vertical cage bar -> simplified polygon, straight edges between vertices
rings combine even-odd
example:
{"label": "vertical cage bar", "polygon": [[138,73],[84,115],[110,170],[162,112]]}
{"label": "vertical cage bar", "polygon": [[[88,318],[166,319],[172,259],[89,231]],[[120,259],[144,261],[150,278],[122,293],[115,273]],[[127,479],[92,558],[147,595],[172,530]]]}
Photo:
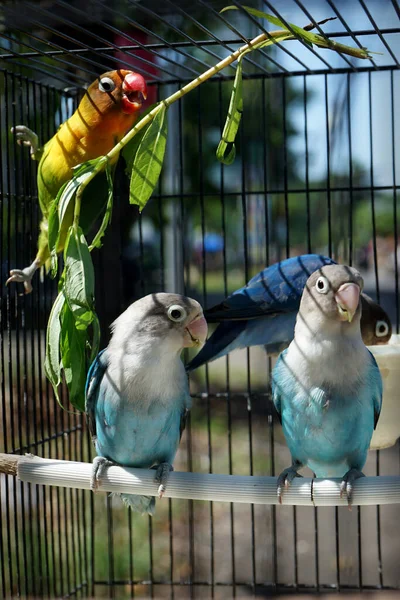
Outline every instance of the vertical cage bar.
{"label": "vertical cage bar", "polygon": [[397,203],[396,182],[396,152],[395,119],[395,108],[394,85],[394,72],[393,69],[390,73],[390,94],[391,106],[390,110],[391,118],[391,130],[392,152],[392,167],[393,189],[393,212],[394,234],[394,260],[395,282],[395,303],[396,325],[396,332],[399,333],[400,321],[399,308],[399,296],[398,247]]}
{"label": "vertical cage bar", "polygon": [[[219,169],[220,181],[220,191],[219,196],[221,211],[221,226],[223,238],[223,288],[225,298],[228,294],[228,279],[227,246],[227,233],[225,187],[225,172],[223,163],[220,163]],[[232,420],[231,405],[230,382],[230,371],[229,354],[225,358],[226,380],[226,394],[227,432],[228,460],[228,464],[229,474],[233,474],[232,435]],[[234,504],[230,503],[229,509],[230,529],[231,568],[232,574],[232,597],[236,598],[236,575],[235,552],[235,521]],[[224,119],[223,110],[223,83],[219,80],[218,85],[219,123],[220,131],[222,132]]]}
{"label": "vertical cage bar", "polygon": [[307,87],[307,76],[303,75],[303,96],[304,126],[305,159],[305,175],[306,197],[306,218],[307,240],[307,252],[312,253],[311,230],[311,215],[310,196],[309,173],[309,156],[308,133],[308,107],[307,96],[308,92]]}
{"label": "vertical cage bar", "polygon": [[331,173],[330,164],[330,139],[329,116],[329,109],[328,86],[328,77],[325,73],[324,78],[325,111],[326,137],[326,147],[327,169],[326,177],[327,195],[327,212],[328,234],[328,253],[331,258],[332,256],[332,223],[331,200],[330,177]]}

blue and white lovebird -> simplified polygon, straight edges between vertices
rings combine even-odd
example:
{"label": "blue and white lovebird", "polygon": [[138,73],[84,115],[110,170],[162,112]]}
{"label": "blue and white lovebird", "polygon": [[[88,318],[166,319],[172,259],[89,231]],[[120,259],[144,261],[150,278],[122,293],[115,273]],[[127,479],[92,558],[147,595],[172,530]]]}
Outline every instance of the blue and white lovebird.
{"label": "blue and white lovebird", "polygon": [[360,329],[362,278],[355,268],[338,265],[324,266],[310,276],[304,289],[296,322],[294,339],[286,350],[279,357],[272,374],[272,391],[274,404],[281,420],[283,430],[292,458],[292,465],[281,473],[278,479],[277,491],[280,502],[284,490],[292,481],[301,467],[308,466],[319,478],[342,477],[341,494],[345,493],[351,506],[353,484],[356,479],[361,477],[372,435],[380,414],[382,398],[382,381],[379,369],[373,356],[363,343]]}
{"label": "blue and white lovebird", "polygon": [[[180,355],[183,348],[203,344],[207,334],[207,326],[200,303],[190,298],[170,293],[155,293],[134,302],[112,325],[113,333],[108,347],[99,354],[89,370],[86,387],[86,407],[91,433],[98,456],[94,459],[91,489],[96,492],[103,469],[113,464],[131,467],[156,469],[155,480],[159,484],[158,493],[160,498],[164,494],[168,478],[179,444],[191,402],[186,374]],[[122,499],[131,508],[141,513],[154,514],[155,497],[121,494]]]}
{"label": "blue and white lovebird", "polygon": [[[274,264],[255,275],[245,286],[235,291],[221,303],[203,312],[208,323],[218,322],[219,324],[202,349],[187,366],[187,370],[191,371],[210,361],[220,358],[236,349],[260,345],[264,345],[268,355],[278,355],[293,339],[295,323],[302,293],[308,277],[318,269],[325,265],[336,264],[331,258],[316,254],[308,254],[290,258]],[[361,327],[364,342],[368,345],[387,343],[391,337],[392,329],[390,320],[384,309],[365,294],[362,294],[363,312]]]}

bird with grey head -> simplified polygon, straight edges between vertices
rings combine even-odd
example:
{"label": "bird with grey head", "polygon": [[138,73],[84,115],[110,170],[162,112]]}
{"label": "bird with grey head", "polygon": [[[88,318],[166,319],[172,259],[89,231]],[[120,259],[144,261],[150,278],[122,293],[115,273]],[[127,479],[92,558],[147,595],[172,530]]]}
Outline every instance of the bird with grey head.
{"label": "bird with grey head", "polygon": [[310,276],[304,289],[296,322],[294,339],[289,346],[279,357],[272,374],[272,386],[273,400],[281,421],[284,433],[292,458],[292,465],[278,476],[277,492],[280,503],[284,491],[298,474],[298,470],[307,465],[317,477],[341,477],[341,496],[345,493],[351,507],[354,480],[361,477],[373,431],[378,421],[382,400],[382,379],[375,359],[363,342],[360,329],[361,306],[360,295],[363,288],[363,279],[355,268],[339,265],[329,265],[321,268]]}
{"label": "bird with grey head", "polygon": [[[98,456],[94,459],[91,486],[92,491],[98,490],[104,469],[113,464],[129,467],[156,469],[155,480],[159,485],[158,496],[163,496],[191,404],[187,378],[180,355],[183,348],[203,345],[207,335],[207,326],[200,303],[190,298],[173,293],[155,293],[147,296],[133,303],[112,325],[112,336],[108,347],[97,356],[88,373],[86,388],[86,409],[91,433]],[[123,501],[131,508],[141,513],[154,514],[155,497],[121,494]]]}

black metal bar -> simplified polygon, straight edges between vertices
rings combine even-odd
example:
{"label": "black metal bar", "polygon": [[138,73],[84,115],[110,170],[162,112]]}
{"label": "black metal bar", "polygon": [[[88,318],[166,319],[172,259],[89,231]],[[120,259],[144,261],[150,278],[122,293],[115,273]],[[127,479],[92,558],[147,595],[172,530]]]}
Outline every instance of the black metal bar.
{"label": "black metal bar", "polygon": [[[18,441],[21,446],[23,442],[23,436],[22,423],[27,414],[28,381],[27,350],[27,338],[25,324],[25,303],[21,301],[21,336],[17,336],[17,361],[22,367],[22,390],[17,371],[18,421]],[[25,511],[25,485],[20,481],[18,487],[20,488],[21,499],[22,544],[23,566],[22,573],[24,574],[25,594],[28,590],[28,566]],[[21,188],[21,177],[17,177],[17,172],[24,173],[23,155],[18,162],[15,138],[12,145],[14,168],[14,181],[15,191]],[[16,79],[15,75],[11,75],[12,87],[12,97],[19,99],[13,103],[12,116],[13,125],[21,116],[17,116],[17,112],[22,116],[22,94],[16,95]],[[25,202],[23,199],[22,204],[22,233],[25,234]],[[18,222],[18,206],[15,211],[16,230],[19,231]],[[21,360],[20,343],[19,337],[21,337],[23,350]],[[18,253],[19,248],[16,246],[16,256],[23,254],[22,249]],[[17,518],[17,510],[15,510],[15,517]],[[19,565],[19,559],[17,556],[17,565]],[[33,358],[33,372],[34,370],[34,355]],[[34,376],[31,381],[34,385]],[[18,241],[18,233],[15,240]],[[29,444],[29,438],[27,435],[27,441]],[[25,404],[25,411],[22,410]]]}
{"label": "black metal bar", "polygon": [[[396,318],[396,332],[399,333],[400,323],[400,305],[399,301],[400,297],[399,293],[398,250],[398,246],[397,199],[396,190],[393,188],[393,212],[394,234],[394,260],[395,278]],[[393,70],[390,75],[390,87],[391,109],[391,129],[392,151],[392,171],[393,183],[395,186],[396,180],[396,152],[397,150],[396,146],[395,125],[395,110],[394,83]]]}
{"label": "black metal bar", "polygon": [[[32,63],[40,65],[40,70],[38,67],[36,70],[61,81],[70,81],[66,79],[65,72],[62,68],[52,65],[52,68],[55,73],[50,73],[43,69],[43,64],[38,60],[31,59]],[[56,60],[67,67],[74,66],[73,64],[60,58],[56,57],[55,61]],[[3,32],[0,36],[12,43],[15,43],[15,39],[12,37],[7,35]],[[30,37],[31,38],[36,41],[40,41],[40,38],[31,32]],[[10,51],[12,52],[15,58],[20,58],[21,54],[11,49]],[[22,46],[29,48],[34,49],[34,46],[32,46],[25,41],[24,41]],[[45,53],[40,50],[37,50],[39,57],[45,57]],[[48,45],[53,45],[58,48],[62,47],[49,42]],[[22,34],[24,33],[22,30],[16,29],[14,30]],[[64,50],[62,54],[68,54],[68,50]],[[27,67],[22,62],[20,67]],[[92,74],[95,75],[94,71]]]}
{"label": "black metal bar", "polygon": [[353,265],[353,199],[354,201],[353,192],[354,191],[353,184],[353,171],[352,148],[352,140],[351,117],[351,78],[349,73],[347,76],[347,125],[348,137],[349,159],[349,230],[348,234],[349,256],[349,265]]}
{"label": "black metal bar", "polygon": [[[225,199],[225,171],[224,166],[221,162],[219,170],[220,180],[220,188],[219,197],[221,209],[221,227],[223,239],[223,247],[222,251],[223,259],[223,282],[224,296],[228,296],[227,246],[226,208]],[[231,407],[230,384],[229,355],[227,355],[225,360],[226,376],[226,397],[227,427],[228,463],[229,474],[233,474],[232,437],[232,420]],[[236,577],[235,554],[235,549],[234,504],[230,504],[230,537],[231,559],[232,583],[232,597],[236,598]],[[223,105],[222,84],[220,80],[218,88],[219,124],[221,134],[224,122]],[[212,592],[214,598],[214,586]]]}
{"label": "black metal bar", "polygon": [[331,197],[330,176],[330,139],[329,116],[328,88],[328,79],[325,73],[324,80],[325,104],[325,114],[326,136],[326,153],[327,169],[326,176],[327,184],[326,188],[327,202],[327,213],[328,235],[328,252],[329,256],[332,256],[332,230]]}
{"label": "black metal bar", "polygon": [[[237,0],[232,0],[237,9],[241,11],[248,19],[260,29],[263,34],[267,36],[267,39],[272,40],[274,45],[281,49],[285,53],[289,56],[304,68],[308,71],[309,70],[308,66],[295,55],[286,48],[285,44],[274,41],[274,39],[266,29],[261,25],[259,21],[248,12],[245,9]],[[277,61],[273,59],[267,54],[263,52],[263,56],[277,66],[283,72],[287,71],[287,69]]]}
{"label": "black metal bar", "polygon": [[311,237],[311,213],[310,198],[309,165],[309,157],[308,134],[308,117],[307,104],[308,106],[307,97],[307,79],[304,75],[303,82],[303,93],[304,101],[303,99],[304,115],[304,130],[305,152],[305,176],[306,198],[306,218],[307,240],[307,251],[311,253],[312,244]]}
{"label": "black metal bar", "polygon": [[[134,553],[133,538],[132,515],[132,511],[128,509],[127,513],[128,523],[128,537],[129,559],[129,576],[131,581],[135,580],[134,579]],[[135,597],[135,590],[134,585],[132,582],[130,585],[130,597],[133,598]]]}
{"label": "black metal bar", "polygon": [[376,294],[378,304],[380,301],[380,292],[378,268],[377,243],[376,216],[375,211],[375,207],[374,180],[373,150],[373,127],[372,104],[371,75],[369,72],[368,77],[368,93],[369,115],[369,124],[370,156],[370,180],[371,188],[370,192],[371,202],[372,229],[373,243],[374,268],[375,278]]}
{"label": "black metal bar", "polygon": [[[8,288],[6,298],[6,322],[5,326],[7,331],[7,349],[5,352],[5,345],[3,335],[3,326],[1,329],[1,366],[2,410],[3,442],[4,452],[8,452],[13,446],[8,423],[7,414],[5,375],[7,369],[9,375],[10,347],[10,338],[11,334],[10,321],[10,298],[11,292]],[[6,543],[7,551],[6,555],[7,563],[6,568],[2,566],[2,570],[7,571],[6,576],[8,580],[9,589],[14,589],[14,585],[11,544],[11,514],[10,505],[11,499],[9,478],[5,477],[5,519],[2,519],[1,524],[3,527],[4,520],[6,525]],[[8,200],[6,212],[5,214],[4,190],[9,189],[7,185],[7,180],[3,180],[3,169],[0,169],[1,197],[1,209],[2,223],[7,222],[7,235],[1,237],[2,257],[2,261],[6,262],[8,269],[10,264],[10,205]],[[0,164],[3,165],[7,159],[7,146],[5,146],[5,153],[3,153],[3,148],[0,143]],[[0,127],[6,120],[6,110],[0,102]],[[7,75],[3,74],[3,82],[5,98],[7,96]],[[12,388],[9,377],[10,398],[9,407],[11,404]],[[5,133],[7,130],[7,124],[5,123],[4,127]],[[3,246],[3,238],[6,237],[5,246]],[[4,137],[7,139],[7,132]]]}
{"label": "black metal bar", "polygon": [[[197,0],[197,2],[203,6],[220,21],[221,21],[230,29],[239,36],[239,37],[246,45],[249,41],[234,27],[233,27],[231,23],[225,19],[225,17],[215,10],[212,6],[203,0]],[[265,69],[259,64],[255,63],[252,59],[247,56],[243,59],[254,65],[265,75],[269,76],[269,72]]]}
{"label": "black metal bar", "polygon": [[[365,34],[360,31],[352,31],[346,22],[341,13],[336,7],[332,0],[326,0],[329,5],[335,13],[337,17],[345,28],[347,32],[342,32],[343,37],[348,34],[358,46],[361,50],[363,47],[359,41],[356,36]],[[376,68],[376,65],[372,58],[369,57],[368,59],[372,65]],[[337,33],[331,34],[330,32],[329,37],[338,37]]]}
{"label": "black metal bar", "polygon": [[372,25],[373,25],[375,34],[378,36],[388,52],[395,63],[397,67],[400,67],[400,63],[387,42],[383,36],[365,3],[364,0],[359,0],[360,3]]}
{"label": "black metal bar", "polygon": [[150,597],[154,599],[154,590],[153,583],[154,579],[153,562],[153,532],[152,519],[150,515],[148,517],[148,527],[149,549],[149,570],[150,592]]}
{"label": "black metal bar", "polygon": [[115,571],[114,564],[114,547],[113,524],[112,497],[108,495],[106,500],[107,512],[107,537],[108,559],[108,576],[109,594],[110,598],[115,598],[114,581],[114,575]]}
{"label": "black metal bar", "polygon": [[[243,40],[240,38],[220,39],[191,16],[192,21],[197,23],[207,35],[211,36],[215,39],[200,40],[181,42],[168,42],[145,44],[144,46],[146,50],[157,50],[164,49],[166,45],[171,49],[182,48],[190,48],[194,46],[199,47],[221,45],[225,47],[228,45],[242,44]],[[340,13],[335,11],[338,17],[347,31],[338,31],[325,33],[325,36],[330,38],[343,37],[351,37],[361,49],[362,45],[356,38],[356,36],[370,36],[376,34],[375,30],[351,30],[348,26]],[[100,53],[114,52],[116,50],[107,46],[97,47],[70,49],[67,51],[72,54],[84,54],[93,51]],[[65,54],[66,50],[53,50],[40,53],[39,51],[20,53],[17,55],[21,58],[31,58],[41,56],[55,56]],[[136,44],[116,45],[119,51],[131,50],[133,51],[142,48],[142,45]],[[400,28],[380,28],[379,30],[383,35],[400,34]],[[2,53],[0,59],[6,60],[15,58],[15,55],[8,53]],[[334,11],[336,9],[330,0],[325,0]],[[157,37],[152,31],[151,34]]]}
{"label": "black metal bar", "polygon": [[[170,580],[149,582],[148,580],[136,580],[132,582],[129,580],[115,580],[110,583],[106,580],[96,580],[94,584],[103,586],[116,585],[125,586],[133,584],[146,586],[153,585],[173,585],[185,587],[192,586],[208,586],[211,584],[206,580],[196,581],[194,584],[186,580],[168,581]],[[363,588],[366,591],[397,591],[397,588],[386,586],[382,587],[370,585]],[[276,589],[272,583],[257,583],[257,589],[261,590],[274,592]],[[287,583],[288,584],[281,583],[277,589],[289,593],[295,591],[293,584]],[[299,584],[299,590],[303,592],[316,592],[315,586]],[[342,585],[341,590],[348,592],[359,592],[358,587],[351,585]],[[338,591],[334,585],[330,584],[321,584],[321,590],[330,592],[334,591]],[[231,586],[231,582],[216,582],[216,586],[222,588]],[[241,580],[236,583],[239,586],[247,587],[251,585],[250,581]]]}
{"label": "black metal bar", "polygon": [[[69,42],[79,46],[87,47],[87,45],[72,37],[62,32],[62,29],[55,29],[42,22],[32,19],[31,23],[48,32],[62,38]],[[79,32],[86,34],[92,31],[85,29],[58,15],[57,18],[63,25],[71,26]],[[46,16],[52,15],[52,13],[35,5],[34,10],[35,14]],[[116,50],[118,49],[112,42],[104,39],[100,36],[93,34],[91,35],[102,43],[107,44]],[[63,49],[66,54],[69,54],[69,50],[64,48],[64,49],[53,41],[46,40],[47,44],[58,49]],[[98,67],[104,70],[104,65],[84,56],[85,61]],[[30,30],[29,32],[21,30],[14,26],[14,30],[19,31],[32,38],[41,41]],[[138,67],[137,70],[142,73],[151,78],[153,76],[142,67]],[[131,68],[130,63],[119,58],[119,63],[128,67],[126,68]],[[76,67],[75,63],[66,63],[71,66]],[[143,62],[147,61],[144,59],[139,59]],[[94,73],[95,77],[99,73]],[[27,3],[30,7],[34,6]],[[85,68],[82,69],[90,72]],[[7,12],[11,12],[9,8]]]}
{"label": "black metal bar", "polygon": [[[296,3],[306,15],[315,26],[318,31],[322,37],[326,38],[328,37],[325,33],[321,28],[316,19],[314,19],[310,13],[300,0],[295,0]],[[352,71],[356,72],[357,70],[354,64],[352,64],[345,54],[339,50],[336,50],[343,60],[347,63],[349,67]]]}
{"label": "black metal bar", "polygon": [[[208,64],[193,56],[182,51],[180,45],[174,45],[164,39],[158,34],[143,27],[142,25],[118,11],[111,9],[109,5],[100,4],[109,11],[127,20],[126,21],[151,36],[162,40],[164,44],[157,44],[162,49],[168,48],[179,52],[186,60],[190,60],[198,64],[203,68],[208,69]],[[136,41],[139,47],[148,51],[152,51],[154,55],[159,57],[166,61],[176,65],[177,62],[167,56],[158,53],[147,44],[140,44]],[[185,47],[191,48],[200,47],[196,41],[186,34],[179,32],[189,39]],[[178,6],[174,6],[175,10],[179,11],[184,14],[189,19],[195,22],[195,20]],[[219,60],[218,55],[211,51],[205,50],[206,53]],[[192,69],[183,64],[178,66],[180,66],[196,75],[196,72]],[[150,12],[152,16],[161,19],[158,15],[146,7],[145,10]],[[128,35],[124,32],[124,38],[135,41],[132,37]],[[136,8],[142,8],[141,5],[136,5]],[[169,22],[167,26],[171,26]]]}
{"label": "black metal bar", "polygon": [[297,35],[290,25],[268,0],[263,0],[263,2],[274,15],[280,19],[284,25],[292,34],[296,39],[300,43],[313,54],[332,72],[332,66],[324,59],[312,48],[304,42],[304,40]]}
{"label": "black metal bar", "polygon": [[287,143],[286,101],[286,82],[283,78],[281,82],[282,90],[282,112],[283,134],[283,187],[284,201],[285,223],[285,230],[286,240],[285,244],[286,258],[288,258],[290,254],[290,224],[289,205],[288,182],[288,166]]}
{"label": "black metal bar", "polygon": [[[109,11],[115,14],[136,26],[140,27],[139,24],[120,12],[112,8],[108,5],[104,5],[96,0],[95,1]],[[85,11],[83,11],[62,0],[55,0],[57,4],[66,8],[75,14],[82,15],[86,15]],[[154,63],[142,57],[135,55],[128,51],[124,52],[134,60],[138,60],[149,66],[153,67]],[[114,50],[118,50],[118,46],[112,42],[90,32],[93,38],[107,44],[111,45]],[[172,64],[177,64],[173,60],[154,51],[148,51],[156,57],[158,57]],[[141,44],[126,32],[122,32],[124,37],[138,44],[141,49],[147,49],[145,44]],[[103,27],[114,33],[119,33],[121,31],[103,21],[100,21]],[[194,62],[198,62],[203,67],[207,67],[207,65],[194,57],[182,52],[183,55]],[[186,65],[181,65],[184,69],[192,73],[193,75],[197,75],[196,71],[195,71]],[[166,73],[171,74],[169,71],[157,64],[157,68]],[[74,27],[80,31],[88,32],[88,30],[84,28],[78,27],[74,23]],[[124,63],[129,65],[129,61]]]}

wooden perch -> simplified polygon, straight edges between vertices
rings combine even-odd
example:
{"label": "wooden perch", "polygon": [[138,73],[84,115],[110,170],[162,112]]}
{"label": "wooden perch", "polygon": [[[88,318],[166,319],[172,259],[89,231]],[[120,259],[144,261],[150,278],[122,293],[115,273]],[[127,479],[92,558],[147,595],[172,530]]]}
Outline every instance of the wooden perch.
{"label": "wooden perch", "polygon": [[[276,492],[277,479],[273,477],[224,475],[180,472],[171,472],[165,497],[186,499],[260,504],[269,505],[278,503]],[[18,455],[0,454],[0,473],[16,476],[22,481],[40,485],[50,485],[69,488],[90,489],[90,480],[93,464],[70,461],[44,459],[31,455]],[[296,478],[283,497],[283,504],[288,505],[317,506],[347,506],[346,498],[340,498],[340,480]],[[158,485],[154,480],[154,470],[128,468],[113,466],[107,469],[100,483],[100,490],[106,492],[141,494],[157,496]],[[359,505],[400,504],[400,476],[395,476],[364,477],[355,482],[353,504]]]}

